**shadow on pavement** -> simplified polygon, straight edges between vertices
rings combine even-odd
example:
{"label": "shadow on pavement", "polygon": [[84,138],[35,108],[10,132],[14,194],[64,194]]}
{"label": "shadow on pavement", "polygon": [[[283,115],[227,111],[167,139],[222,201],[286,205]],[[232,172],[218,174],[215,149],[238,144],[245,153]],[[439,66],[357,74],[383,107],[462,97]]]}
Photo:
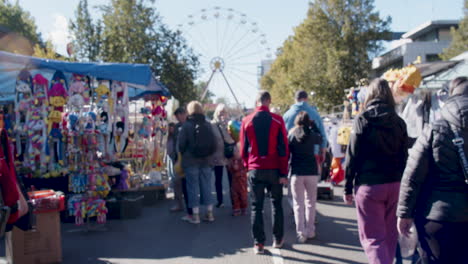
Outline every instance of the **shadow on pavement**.
{"label": "shadow on pavement", "polygon": [[181,221],[182,213],[169,213],[170,201],[165,201],[154,207],[144,209],[144,215],[134,220],[109,221],[108,226],[109,230],[104,232],[70,233],[66,230],[75,229],[73,225],[64,225],[63,232],[63,247],[64,263],[110,263],[99,261],[99,259],[151,259],[156,260],[188,257],[195,258],[210,259],[240,253],[242,249],[251,247],[250,233],[245,228],[249,223],[249,216],[245,216],[233,218],[227,208],[220,209],[215,211],[216,222],[212,223],[202,223],[198,225],[194,225]]}

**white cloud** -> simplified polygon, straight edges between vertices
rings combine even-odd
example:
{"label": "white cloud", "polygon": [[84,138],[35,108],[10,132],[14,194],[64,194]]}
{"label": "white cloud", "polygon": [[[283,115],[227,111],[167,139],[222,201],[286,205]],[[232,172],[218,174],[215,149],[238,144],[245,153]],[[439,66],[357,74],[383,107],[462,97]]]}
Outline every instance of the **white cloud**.
{"label": "white cloud", "polygon": [[66,54],[66,46],[67,44],[70,40],[70,35],[68,25],[68,21],[66,17],[64,15],[60,14],[54,14],[53,17],[53,21],[52,27],[50,31],[46,33],[46,39],[51,40],[54,45],[57,49],[58,52],[62,54]]}

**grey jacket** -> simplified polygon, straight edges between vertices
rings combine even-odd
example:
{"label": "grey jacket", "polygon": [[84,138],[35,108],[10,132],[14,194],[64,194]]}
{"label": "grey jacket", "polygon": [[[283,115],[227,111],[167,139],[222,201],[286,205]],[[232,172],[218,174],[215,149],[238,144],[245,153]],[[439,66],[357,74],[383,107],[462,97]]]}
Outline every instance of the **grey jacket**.
{"label": "grey jacket", "polygon": [[227,164],[227,160],[224,155],[224,142],[231,144],[235,142],[232,138],[227,129],[226,125],[221,122],[218,122],[212,121],[213,130],[217,143],[216,152],[213,154],[212,159],[212,165],[215,166],[226,166]]}
{"label": "grey jacket", "polygon": [[194,141],[195,127],[193,122],[190,122],[190,119],[196,119],[198,120],[205,119],[205,116],[200,114],[196,114],[188,117],[188,121],[184,122],[179,132],[177,141],[178,145],[178,149],[182,155],[182,167],[192,167],[197,166],[203,167],[208,166],[212,166],[212,157],[213,155],[203,158],[194,157],[191,150],[192,150],[194,145]]}
{"label": "grey jacket", "polygon": [[423,217],[432,220],[454,222],[468,222],[468,185],[464,181],[464,176],[456,147],[451,143],[454,136],[450,128],[449,123],[458,127],[461,132],[460,134],[465,140],[464,148],[465,154],[468,154],[468,96],[455,96],[449,99],[441,112],[442,119],[438,120],[432,125],[426,128],[416,142],[410,153],[402,181],[397,214],[401,218]]}

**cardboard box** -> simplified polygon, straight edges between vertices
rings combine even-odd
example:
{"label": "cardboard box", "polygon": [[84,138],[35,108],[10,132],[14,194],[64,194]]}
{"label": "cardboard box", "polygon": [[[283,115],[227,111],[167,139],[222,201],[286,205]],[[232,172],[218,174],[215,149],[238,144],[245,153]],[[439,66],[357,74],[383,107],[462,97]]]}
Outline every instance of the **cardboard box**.
{"label": "cardboard box", "polygon": [[9,264],[41,264],[62,263],[62,254],[61,237],[59,212],[51,212],[45,213],[37,214],[36,230],[27,231],[23,231],[15,227],[12,231],[7,234],[6,239],[6,257]]}

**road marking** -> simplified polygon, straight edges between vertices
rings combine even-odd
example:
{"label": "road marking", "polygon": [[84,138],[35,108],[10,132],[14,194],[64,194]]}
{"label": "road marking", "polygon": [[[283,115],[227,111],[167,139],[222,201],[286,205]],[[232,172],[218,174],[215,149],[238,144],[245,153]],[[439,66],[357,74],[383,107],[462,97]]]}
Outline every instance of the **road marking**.
{"label": "road marking", "polygon": [[270,248],[270,251],[272,255],[273,263],[276,264],[283,264],[284,262],[283,257],[281,255],[281,250],[276,248],[272,248],[271,250]]}

